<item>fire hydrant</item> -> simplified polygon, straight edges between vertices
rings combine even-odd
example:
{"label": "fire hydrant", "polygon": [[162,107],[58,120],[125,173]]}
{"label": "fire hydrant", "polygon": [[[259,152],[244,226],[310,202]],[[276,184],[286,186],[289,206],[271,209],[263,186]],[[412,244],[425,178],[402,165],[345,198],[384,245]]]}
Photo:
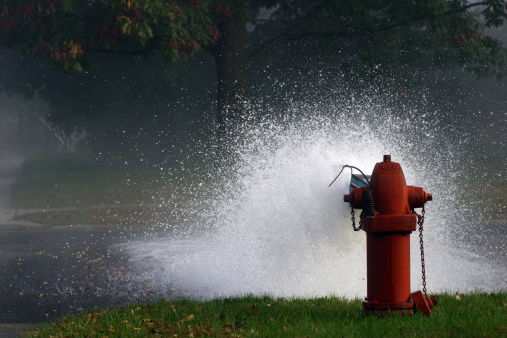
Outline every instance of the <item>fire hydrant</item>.
{"label": "fire hydrant", "polygon": [[418,216],[413,209],[423,207],[426,202],[432,200],[432,195],[427,193],[420,187],[407,186],[400,163],[392,162],[390,155],[384,155],[383,163],[376,163],[368,186],[356,188],[349,194],[344,196],[344,201],[350,203],[353,208],[362,208],[361,218],[361,229],[366,232],[367,258],[367,296],[363,303],[363,313],[402,313],[409,314],[413,312],[414,305],[424,313],[430,312],[431,301],[423,297],[421,291],[411,294],[410,289],[410,233],[416,230]]}

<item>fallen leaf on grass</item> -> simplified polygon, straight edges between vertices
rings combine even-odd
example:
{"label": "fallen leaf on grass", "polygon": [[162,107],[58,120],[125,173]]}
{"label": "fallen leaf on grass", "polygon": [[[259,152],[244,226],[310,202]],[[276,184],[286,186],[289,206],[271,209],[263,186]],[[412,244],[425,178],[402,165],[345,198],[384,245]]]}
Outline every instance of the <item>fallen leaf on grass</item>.
{"label": "fallen leaf on grass", "polygon": [[456,300],[461,301],[461,299],[460,295],[456,292],[455,296]]}
{"label": "fallen leaf on grass", "polygon": [[252,306],[248,308],[248,309],[254,313],[258,313],[259,311],[259,309],[255,307],[255,304],[252,305]]}

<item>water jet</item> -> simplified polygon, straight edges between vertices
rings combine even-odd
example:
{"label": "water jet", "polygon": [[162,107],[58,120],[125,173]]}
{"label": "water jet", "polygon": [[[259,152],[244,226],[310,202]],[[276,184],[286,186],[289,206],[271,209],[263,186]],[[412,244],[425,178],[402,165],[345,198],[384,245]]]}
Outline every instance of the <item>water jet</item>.
{"label": "water jet", "polygon": [[[287,109],[269,116],[263,115],[255,126],[245,131],[244,138],[235,148],[236,162],[234,166],[219,169],[220,175],[210,166],[213,179],[202,196],[196,193],[194,205],[195,217],[181,221],[174,232],[166,233],[164,222],[154,225],[151,231],[158,234],[156,239],[119,244],[130,257],[133,280],[150,280],[159,290],[174,290],[178,293],[200,298],[249,294],[267,294],[286,297],[310,297],[332,295],[351,297],[363,297],[366,287],[365,239],[350,232],[350,212],[339,197],[348,190],[349,181],[342,177],[329,189],[329,181],[343,164],[352,163],[361,168],[373,167],[376,159],[389,152],[403,163],[410,163],[404,170],[407,181],[431,191],[439,203],[433,205],[425,218],[430,226],[425,233],[427,248],[427,275],[432,292],[486,290],[503,290],[507,289],[505,262],[498,257],[481,255],[477,239],[481,235],[473,229],[484,223],[487,216],[478,213],[454,197],[467,173],[468,144],[457,142],[453,135],[461,140],[465,137],[460,125],[449,124],[439,118],[441,113],[430,107],[406,104],[401,111],[370,94],[361,100],[341,95],[316,107],[311,103],[293,100]],[[414,268],[411,272],[412,289],[420,289],[420,271]],[[413,251],[410,259],[413,266],[420,264],[420,256]],[[411,238],[412,246],[418,246],[418,238]],[[492,234],[504,230],[492,228]]]}

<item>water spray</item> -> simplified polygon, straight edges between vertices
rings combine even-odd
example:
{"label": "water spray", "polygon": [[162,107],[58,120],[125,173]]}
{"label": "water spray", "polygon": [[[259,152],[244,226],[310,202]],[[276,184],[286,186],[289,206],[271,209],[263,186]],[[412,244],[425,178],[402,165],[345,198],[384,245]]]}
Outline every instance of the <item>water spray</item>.
{"label": "water spray", "polygon": [[[250,294],[289,298],[308,298],[334,296],[352,299],[366,297],[366,237],[350,230],[350,207],[341,196],[360,186],[368,186],[368,175],[384,154],[390,154],[403,164],[403,173],[407,182],[437,194],[440,203],[431,205],[424,222],[432,225],[424,229],[428,282],[431,292],[505,291],[507,278],[504,255],[504,227],[488,224],[486,211],[478,212],[469,190],[463,194],[462,184],[467,182],[469,163],[470,143],[461,141],[473,138],[457,122],[449,125],[440,119],[446,114],[433,107],[433,100],[423,107],[411,101],[402,107],[391,108],[383,94],[359,95],[351,91],[349,96],[338,93],[328,100],[314,104],[305,97],[304,101],[292,100],[288,110],[275,105],[258,107],[258,116],[263,116],[260,122],[249,126],[241,141],[234,144],[235,166],[225,167],[217,165],[212,157],[200,167],[207,172],[206,179],[194,181],[200,186],[182,184],[182,191],[190,197],[183,209],[176,193],[166,206],[180,210],[175,218],[158,220],[136,239],[114,246],[128,257],[129,267],[125,274],[131,284],[148,283],[161,294],[173,297],[187,296],[199,299],[242,296]],[[411,291],[421,289],[421,275],[419,250],[411,249]],[[347,167],[329,189],[328,184],[342,168],[342,164],[351,164],[364,170],[364,176],[355,168],[351,179]],[[379,220],[379,202],[373,188],[371,192],[373,216]],[[411,247],[418,249],[420,238],[410,235]],[[355,209],[357,227],[360,222],[359,212]],[[361,194],[363,211],[368,204]],[[206,147],[198,152],[208,153]]]}
{"label": "water spray", "polygon": [[[407,186],[400,163],[392,162],[390,155],[384,155],[383,162],[376,164],[370,178],[357,168],[346,164],[332,183],[338,178],[345,167],[359,170],[363,177],[353,176],[351,183],[351,190],[349,194],[344,196],[344,201],[351,204],[352,224],[355,231],[362,229],[367,233],[367,296],[363,304],[363,312],[367,314],[385,314],[392,313],[411,314],[416,309],[425,314],[431,314],[431,309],[436,301],[428,296],[426,290],[424,255],[422,239],[422,233],[424,218],[424,204],[432,199],[432,195],[427,193],[420,187]],[[420,231],[421,255],[423,278],[423,291],[410,292],[410,233],[415,230],[418,223]],[[355,226],[354,208],[362,208],[359,227]],[[415,213],[414,208],[422,208],[422,215]]]}

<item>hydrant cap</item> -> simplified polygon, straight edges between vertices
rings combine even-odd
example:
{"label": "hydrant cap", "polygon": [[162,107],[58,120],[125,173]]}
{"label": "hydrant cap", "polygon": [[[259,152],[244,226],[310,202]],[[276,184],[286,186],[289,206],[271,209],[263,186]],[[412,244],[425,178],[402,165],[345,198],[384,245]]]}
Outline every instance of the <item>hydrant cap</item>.
{"label": "hydrant cap", "polygon": [[373,199],[375,202],[375,211],[376,211],[383,215],[395,215],[410,214],[410,207],[408,203],[408,193],[405,178],[400,164],[396,162],[391,161],[391,155],[384,155],[383,158],[384,161],[376,164],[371,175],[371,185],[373,188]]}

